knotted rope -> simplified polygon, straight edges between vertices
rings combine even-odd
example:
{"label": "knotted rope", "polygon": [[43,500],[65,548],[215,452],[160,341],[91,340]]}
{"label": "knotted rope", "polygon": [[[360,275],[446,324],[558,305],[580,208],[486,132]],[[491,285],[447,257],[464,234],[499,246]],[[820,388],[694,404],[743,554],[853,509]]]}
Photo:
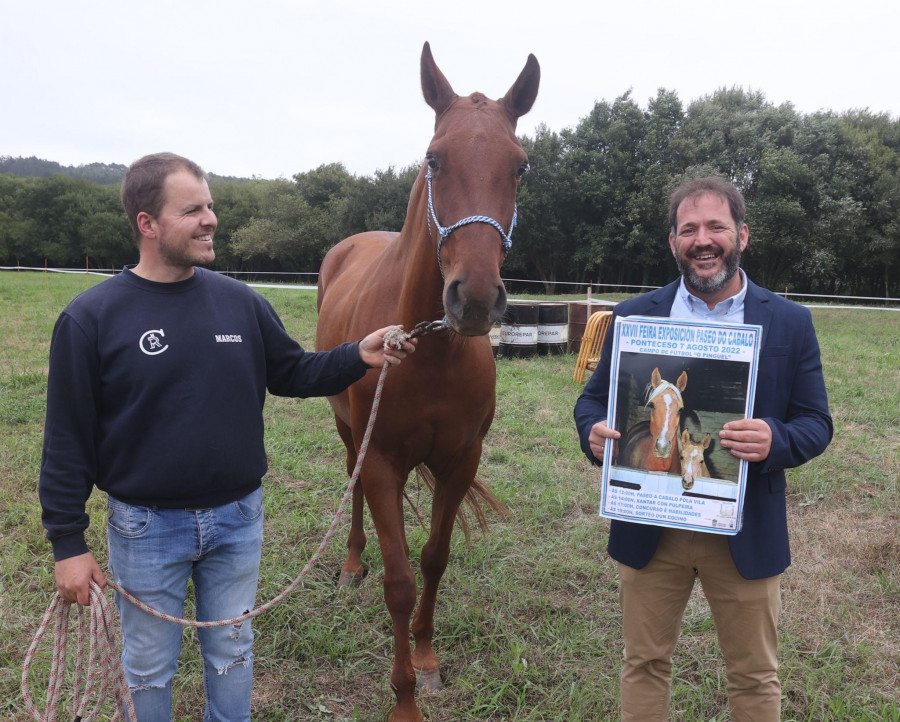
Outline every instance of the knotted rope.
{"label": "knotted rope", "polygon": [[[111,687],[115,695],[117,706],[113,721],[126,717],[129,722],[135,722],[136,716],[130,693],[116,649],[116,634],[113,628],[110,605],[97,584],[92,582],[90,586],[89,619],[84,607],[64,600],[58,592],[54,594],[25,658],[22,676],[22,688],[26,710],[38,721],[54,722],[58,711],[60,695],[65,674],[69,619],[72,605],[76,607],[77,646],[74,685],[75,695],[82,689],[77,701],[74,720],[88,722],[95,719]],[[54,647],[43,716],[32,701],[28,682],[28,676],[32,661],[40,642],[52,622],[54,627]],[[99,681],[95,706],[88,711],[94,688]],[[87,639],[89,643],[88,657],[85,661],[85,648]]]}
{"label": "knotted rope", "polygon": [[[26,709],[37,722],[55,722],[65,673],[69,623],[71,608],[76,607],[77,650],[75,664],[74,695],[77,699],[74,722],[90,722],[95,719],[111,688],[116,698],[116,711],[111,720],[125,719],[129,722],[136,722],[134,706],[118,653],[110,606],[99,586],[91,581],[89,615],[83,606],[64,600],[57,590],[24,658],[21,686]],[[253,610],[232,619],[211,621],[188,620],[163,613],[148,606],[110,579],[108,585],[130,602],[152,616],[187,627],[204,628],[236,625],[260,615],[274,607],[295,591],[326,549],[336,531],[357,482],[368,447],[380,403],[383,387],[390,364],[385,360],[377,383],[369,418],[351,478],[330,526],[314,554],[296,578],[274,598]],[[43,715],[37,708],[33,700],[28,679],[36,651],[52,622],[54,629],[54,646]],[[404,341],[443,329],[447,324],[443,321],[419,323],[409,334],[398,327],[392,327],[384,336],[384,348],[400,349]],[[98,683],[95,706],[88,709]],[[87,659],[85,659],[85,643],[89,641]]]}

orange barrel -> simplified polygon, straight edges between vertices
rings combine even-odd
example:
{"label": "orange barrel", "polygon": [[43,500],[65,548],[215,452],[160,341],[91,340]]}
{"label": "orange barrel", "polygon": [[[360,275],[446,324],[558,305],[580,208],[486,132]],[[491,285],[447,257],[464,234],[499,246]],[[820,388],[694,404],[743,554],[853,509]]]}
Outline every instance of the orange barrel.
{"label": "orange barrel", "polygon": [[517,358],[530,357],[536,354],[538,342],[538,322],[539,306],[538,302],[520,301],[510,301],[502,320],[499,352],[501,356],[509,358]]}
{"label": "orange barrel", "polygon": [[612,310],[613,305],[609,303],[600,301],[591,301],[589,310],[587,301],[573,301],[568,303],[568,353],[577,353],[579,352],[587,321],[591,313],[598,311],[608,310]]}
{"label": "orange barrel", "polygon": [[554,302],[539,303],[538,326],[538,353],[550,355],[561,355],[567,353],[568,337],[568,307],[566,303]]}

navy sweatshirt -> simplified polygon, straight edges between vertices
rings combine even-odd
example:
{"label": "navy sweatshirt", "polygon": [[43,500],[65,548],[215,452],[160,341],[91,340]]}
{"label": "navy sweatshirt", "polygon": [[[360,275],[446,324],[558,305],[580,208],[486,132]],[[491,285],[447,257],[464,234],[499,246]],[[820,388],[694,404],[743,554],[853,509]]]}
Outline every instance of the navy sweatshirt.
{"label": "navy sweatshirt", "polygon": [[344,344],[326,352],[306,352],[289,336],[269,302],[241,282],[198,268],[190,279],[176,283],[154,283],[127,270],[77,296],[58,318],[51,342],[45,432],[39,489],[43,521],[57,561],[88,551],[83,534],[89,522],[84,506],[94,486],[127,503],[168,508],[207,508],[235,501],[258,488],[267,469],[262,411],[267,390],[278,396],[301,397],[335,395],[364,375],[368,367],[359,357],[358,344]]}

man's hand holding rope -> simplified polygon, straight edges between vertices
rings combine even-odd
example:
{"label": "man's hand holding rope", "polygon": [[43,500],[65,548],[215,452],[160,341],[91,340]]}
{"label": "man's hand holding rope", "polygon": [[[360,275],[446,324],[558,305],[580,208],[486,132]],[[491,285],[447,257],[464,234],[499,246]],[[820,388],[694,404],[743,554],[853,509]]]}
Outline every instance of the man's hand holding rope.
{"label": "man's hand holding rope", "polygon": [[[398,365],[407,354],[415,351],[416,338],[408,338],[407,334],[402,334],[396,342],[391,340],[399,327],[395,326],[388,326],[373,332],[364,338],[359,345],[360,357],[366,364],[374,368],[382,368],[385,362],[392,366]],[[406,339],[400,341],[405,335]]]}

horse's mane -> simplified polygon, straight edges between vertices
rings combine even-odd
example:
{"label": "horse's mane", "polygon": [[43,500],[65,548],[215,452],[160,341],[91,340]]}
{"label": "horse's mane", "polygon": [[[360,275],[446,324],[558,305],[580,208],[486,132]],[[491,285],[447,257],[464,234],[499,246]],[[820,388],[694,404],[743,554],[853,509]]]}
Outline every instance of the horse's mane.
{"label": "horse's mane", "polygon": [[665,388],[671,389],[676,394],[683,405],[683,396],[680,390],[675,384],[664,379],[660,384],[654,387],[649,382],[645,388],[643,400],[645,406],[649,403],[652,398],[657,395],[662,393]]}

